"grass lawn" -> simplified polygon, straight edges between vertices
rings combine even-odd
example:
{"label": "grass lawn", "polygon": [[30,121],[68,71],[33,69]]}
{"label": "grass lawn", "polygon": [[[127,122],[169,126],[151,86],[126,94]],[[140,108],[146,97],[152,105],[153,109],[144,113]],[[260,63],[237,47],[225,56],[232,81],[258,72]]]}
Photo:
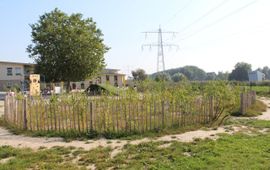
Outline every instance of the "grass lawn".
{"label": "grass lawn", "polygon": [[250,86],[252,87],[248,86],[245,86],[246,89],[250,89],[256,91],[257,95],[264,96],[268,96],[269,98],[270,94],[270,86]]}
{"label": "grass lawn", "polygon": [[[233,135],[221,134],[219,139],[215,140],[208,139],[204,140],[195,139],[192,143],[171,142],[168,146],[168,142],[154,142],[142,143],[138,145],[133,145],[129,144],[125,145],[121,153],[112,158],[110,156],[111,148],[99,148],[88,151],[76,148],[67,148],[57,147],[49,149],[41,149],[37,151],[29,149],[16,149],[8,146],[0,147],[0,169],[68,169],[86,169],[95,165],[95,169],[105,169],[109,168],[120,169],[270,169],[270,132],[263,133],[255,132],[251,135],[241,133],[237,133]],[[226,121],[226,124],[244,125],[259,129],[266,128],[270,128],[270,121],[252,120],[233,120]]]}

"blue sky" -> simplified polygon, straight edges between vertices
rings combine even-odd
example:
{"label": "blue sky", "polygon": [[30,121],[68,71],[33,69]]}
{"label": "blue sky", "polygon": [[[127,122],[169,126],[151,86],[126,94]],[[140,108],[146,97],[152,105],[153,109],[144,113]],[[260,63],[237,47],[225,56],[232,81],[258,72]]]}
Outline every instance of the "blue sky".
{"label": "blue sky", "polygon": [[147,49],[146,47],[142,52],[141,45],[147,43],[157,42],[157,36],[152,35],[148,35],[146,39],[142,31],[154,31],[158,29],[159,24],[164,31],[175,31],[179,33],[175,36],[164,35],[163,39],[170,43],[174,43],[179,45],[179,50],[172,48],[165,49],[165,61],[166,69],[189,65],[195,65],[207,71],[231,71],[236,63],[241,61],[251,63],[254,69],[267,65],[270,66],[270,1],[268,0],[159,0],[135,0],[131,1],[127,0],[102,1],[94,0],[90,1],[82,0],[16,0],[1,0],[0,5],[1,24],[0,31],[1,42],[0,55],[0,60],[8,61],[29,62],[34,62],[28,56],[25,49],[31,42],[30,29],[29,24],[37,22],[39,16],[56,8],[68,13],[82,13],[84,17],[92,17],[104,34],[105,43],[112,49],[104,56],[108,68],[119,68],[123,72],[128,74],[133,70],[137,68],[143,68],[149,73],[156,72],[156,64],[157,48]]}

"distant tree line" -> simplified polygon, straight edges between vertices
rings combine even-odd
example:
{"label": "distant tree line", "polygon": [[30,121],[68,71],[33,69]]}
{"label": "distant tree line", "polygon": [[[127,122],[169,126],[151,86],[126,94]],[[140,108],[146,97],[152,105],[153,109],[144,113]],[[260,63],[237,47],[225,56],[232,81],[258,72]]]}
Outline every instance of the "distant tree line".
{"label": "distant tree line", "polygon": [[[221,71],[217,73],[213,72],[206,72],[202,69],[196,66],[187,66],[171,69],[166,70],[163,72],[157,72],[150,75],[147,75],[143,69],[138,69],[134,71],[132,71],[132,74],[134,78],[134,80],[137,80],[142,81],[148,78],[158,81],[169,81],[178,82],[187,80],[194,81],[220,80],[239,81],[248,81],[248,73],[252,71],[252,65],[244,62],[238,62],[235,66],[231,73],[227,72],[221,72]],[[268,66],[264,66],[266,67],[256,69],[258,70],[265,74],[265,78],[270,81],[270,69]]]}

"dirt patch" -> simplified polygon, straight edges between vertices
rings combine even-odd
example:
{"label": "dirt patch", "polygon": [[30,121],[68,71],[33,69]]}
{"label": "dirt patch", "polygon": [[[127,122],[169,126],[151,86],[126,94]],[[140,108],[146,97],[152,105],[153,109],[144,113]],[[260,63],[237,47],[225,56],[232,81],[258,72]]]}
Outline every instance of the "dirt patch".
{"label": "dirt patch", "polygon": [[270,105],[269,100],[264,98],[259,99],[267,105],[267,110],[266,111],[262,113],[262,115],[257,116],[256,119],[263,120],[270,120],[270,108],[269,110]]}
{"label": "dirt patch", "polygon": [[[218,138],[217,134],[224,133],[229,134],[233,132],[226,132],[226,128],[222,127],[215,130],[198,130],[175,135],[169,135],[161,137],[155,139],[145,138],[138,140],[131,141],[125,140],[113,140],[101,139],[97,140],[79,141],[64,142],[62,138],[56,138],[34,137],[30,137],[19,135],[14,135],[10,133],[6,130],[0,127],[0,146],[8,145],[10,146],[22,148],[26,147],[36,150],[40,148],[51,148],[55,146],[66,147],[71,147],[82,148],[86,150],[90,150],[99,147],[109,147],[113,148],[111,153],[111,157],[115,157],[119,153],[121,152],[124,145],[128,144],[137,145],[141,143],[149,142],[154,141],[165,141],[169,142],[172,141],[187,142],[191,142],[195,139],[204,139],[208,138],[212,139],[216,139]],[[167,144],[163,147],[169,147],[170,144]]]}
{"label": "dirt patch", "polygon": [[4,164],[8,162],[10,160],[15,158],[13,157],[7,157],[9,158],[0,159],[0,164]]}

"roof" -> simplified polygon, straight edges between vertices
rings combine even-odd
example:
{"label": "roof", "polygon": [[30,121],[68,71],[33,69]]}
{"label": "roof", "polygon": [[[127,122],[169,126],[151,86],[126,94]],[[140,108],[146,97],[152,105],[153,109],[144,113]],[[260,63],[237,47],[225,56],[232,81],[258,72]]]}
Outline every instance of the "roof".
{"label": "roof", "polygon": [[26,65],[30,65],[28,66],[32,65],[30,66],[35,65],[37,65],[33,63],[29,63],[17,62],[4,61],[0,61],[0,63],[5,64],[15,64]]}
{"label": "roof", "polygon": [[256,71],[252,71],[247,74],[259,74],[257,73],[261,74],[265,74],[258,70],[254,70]]}

